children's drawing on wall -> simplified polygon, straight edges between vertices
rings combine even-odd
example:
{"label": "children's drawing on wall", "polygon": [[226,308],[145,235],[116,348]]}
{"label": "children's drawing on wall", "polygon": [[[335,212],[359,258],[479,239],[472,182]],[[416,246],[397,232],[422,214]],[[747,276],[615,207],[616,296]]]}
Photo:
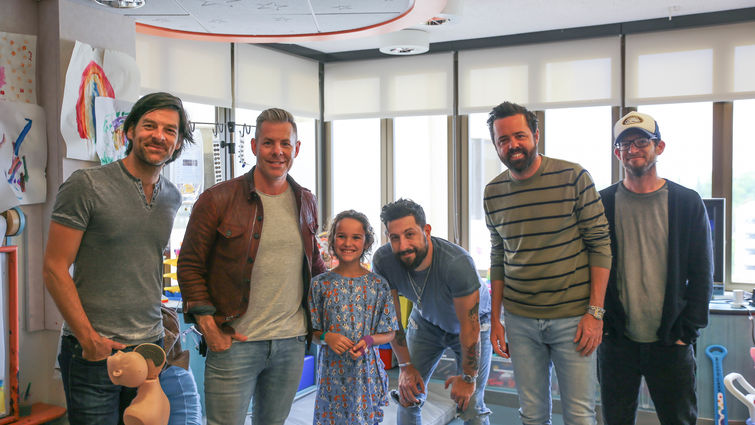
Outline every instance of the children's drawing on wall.
{"label": "children's drawing on wall", "polygon": [[95,161],[97,152],[96,106],[94,101],[98,96],[133,102],[137,100],[140,81],[139,73],[135,60],[124,53],[96,48],[76,41],[66,74],[61,114],[61,131],[67,146],[67,157],[77,159]]}
{"label": "children's drawing on wall", "polygon": [[96,97],[94,102],[96,133],[96,152],[102,165],[124,158],[126,155],[127,142],[123,128],[124,122],[134,103],[115,99],[107,97]]}
{"label": "children's drawing on wall", "polygon": [[0,101],[0,177],[0,207],[2,211],[16,205],[41,203],[45,201],[46,195],[46,184],[45,169],[47,157],[47,152],[44,111],[40,106],[26,103]]}
{"label": "children's drawing on wall", "polygon": [[4,32],[0,32],[0,100],[30,103],[36,104],[35,77],[36,47],[36,36]]}

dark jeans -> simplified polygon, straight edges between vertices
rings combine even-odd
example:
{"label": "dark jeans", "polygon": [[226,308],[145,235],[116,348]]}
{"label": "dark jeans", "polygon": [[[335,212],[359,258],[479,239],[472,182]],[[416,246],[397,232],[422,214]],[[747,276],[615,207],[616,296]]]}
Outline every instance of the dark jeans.
{"label": "dark jeans", "polygon": [[[123,412],[136,395],[136,388],[129,388],[113,384],[108,376],[106,360],[92,362],[85,360],[82,356],[82,347],[74,336],[63,336],[61,340],[61,346],[58,358],[66,399],[68,418],[70,425],[108,425],[123,424],[122,419]],[[135,347],[131,346],[121,351],[131,351]],[[155,343],[162,346],[162,338]]]}
{"label": "dark jeans", "polygon": [[697,403],[695,389],[696,362],[693,347],[688,345],[683,346],[679,345],[666,346],[659,343],[638,343],[623,337],[606,337],[598,348],[598,371],[600,384],[603,416],[605,425],[634,424],[638,405],[638,397],[641,379],[644,375],[660,424],[695,424],[697,417]]}

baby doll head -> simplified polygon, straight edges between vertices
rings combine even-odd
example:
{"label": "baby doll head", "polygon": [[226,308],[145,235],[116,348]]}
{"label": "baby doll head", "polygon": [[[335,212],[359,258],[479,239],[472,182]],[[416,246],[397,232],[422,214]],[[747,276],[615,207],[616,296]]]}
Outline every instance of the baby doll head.
{"label": "baby doll head", "polygon": [[142,355],[133,351],[129,352],[117,351],[116,353],[107,358],[107,368],[110,379],[115,385],[121,385],[134,388],[140,386],[147,379],[148,369],[147,363]]}
{"label": "baby doll head", "polygon": [[357,231],[362,233],[362,240],[361,247],[355,246],[362,251],[357,253],[359,260],[363,261],[365,257],[370,251],[375,240],[374,231],[367,218],[364,214],[353,210],[347,210],[338,214],[333,220],[331,224],[328,236],[328,243],[330,252],[337,257],[339,261],[343,261],[344,252],[340,248],[344,239]]}

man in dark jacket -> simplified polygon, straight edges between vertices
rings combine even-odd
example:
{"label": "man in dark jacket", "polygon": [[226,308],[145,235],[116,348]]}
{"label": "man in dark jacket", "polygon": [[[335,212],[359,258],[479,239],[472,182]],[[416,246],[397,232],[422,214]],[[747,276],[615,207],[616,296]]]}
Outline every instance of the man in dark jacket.
{"label": "man in dark jacket", "polygon": [[253,425],[282,425],[288,415],[301,375],[306,341],[311,329],[306,302],[310,279],[326,270],[316,241],[317,207],[314,196],[287,175],[300,148],[294,117],[285,110],[272,108],[262,112],[257,119],[255,136],[252,140],[252,150],[257,158],[256,166],[246,175],[216,185],[204,192],[195,204],[187,227],[178,262],[178,278],[183,298],[183,309],[189,320],[196,321],[208,345],[205,378],[205,396],[208,425],[243,424],[249,403],[253,396]]}
{"label": "man in dark jacket", "polygon": [[645,114],[630,111],[614,125],[614,153],[626,169],[624,180],[600,191],[611,233],[613,260],[605,301],[605,336],[598,350],[598,364],[605,424],[635,424],[640,382],[644,376],[661,423],[695,424],[697,416],[697,405],[695,389],[695,357],[692,345],[708,321],[708,303],[711,295],[713,274],[711,233],[704,204],[696,192],[659,177],[656,168],[657,157],[663,153],[665,147],[656,120]]}

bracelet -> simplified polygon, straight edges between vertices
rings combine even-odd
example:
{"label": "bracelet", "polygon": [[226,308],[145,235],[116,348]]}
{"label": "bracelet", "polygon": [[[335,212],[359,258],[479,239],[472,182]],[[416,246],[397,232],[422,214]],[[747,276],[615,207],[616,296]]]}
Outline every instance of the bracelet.
{"label": "bracelet", "polygon": [[321,342],[325,340],[325,335],[329,332],[327,331],[326,331],[322,333],[319,338]]}
{"label": "bracelet", "polygon": [[411,362],[407,362],[405,363],[399,363],[399,368],[402,368],[408,366],[412,364]]}
{"label": "bracelet", "polygon": [[374,340],[372,336],[370,335],[365,335],[360,339],[366,342],[367,348],[371,348],[373,346],[374,342]]}

